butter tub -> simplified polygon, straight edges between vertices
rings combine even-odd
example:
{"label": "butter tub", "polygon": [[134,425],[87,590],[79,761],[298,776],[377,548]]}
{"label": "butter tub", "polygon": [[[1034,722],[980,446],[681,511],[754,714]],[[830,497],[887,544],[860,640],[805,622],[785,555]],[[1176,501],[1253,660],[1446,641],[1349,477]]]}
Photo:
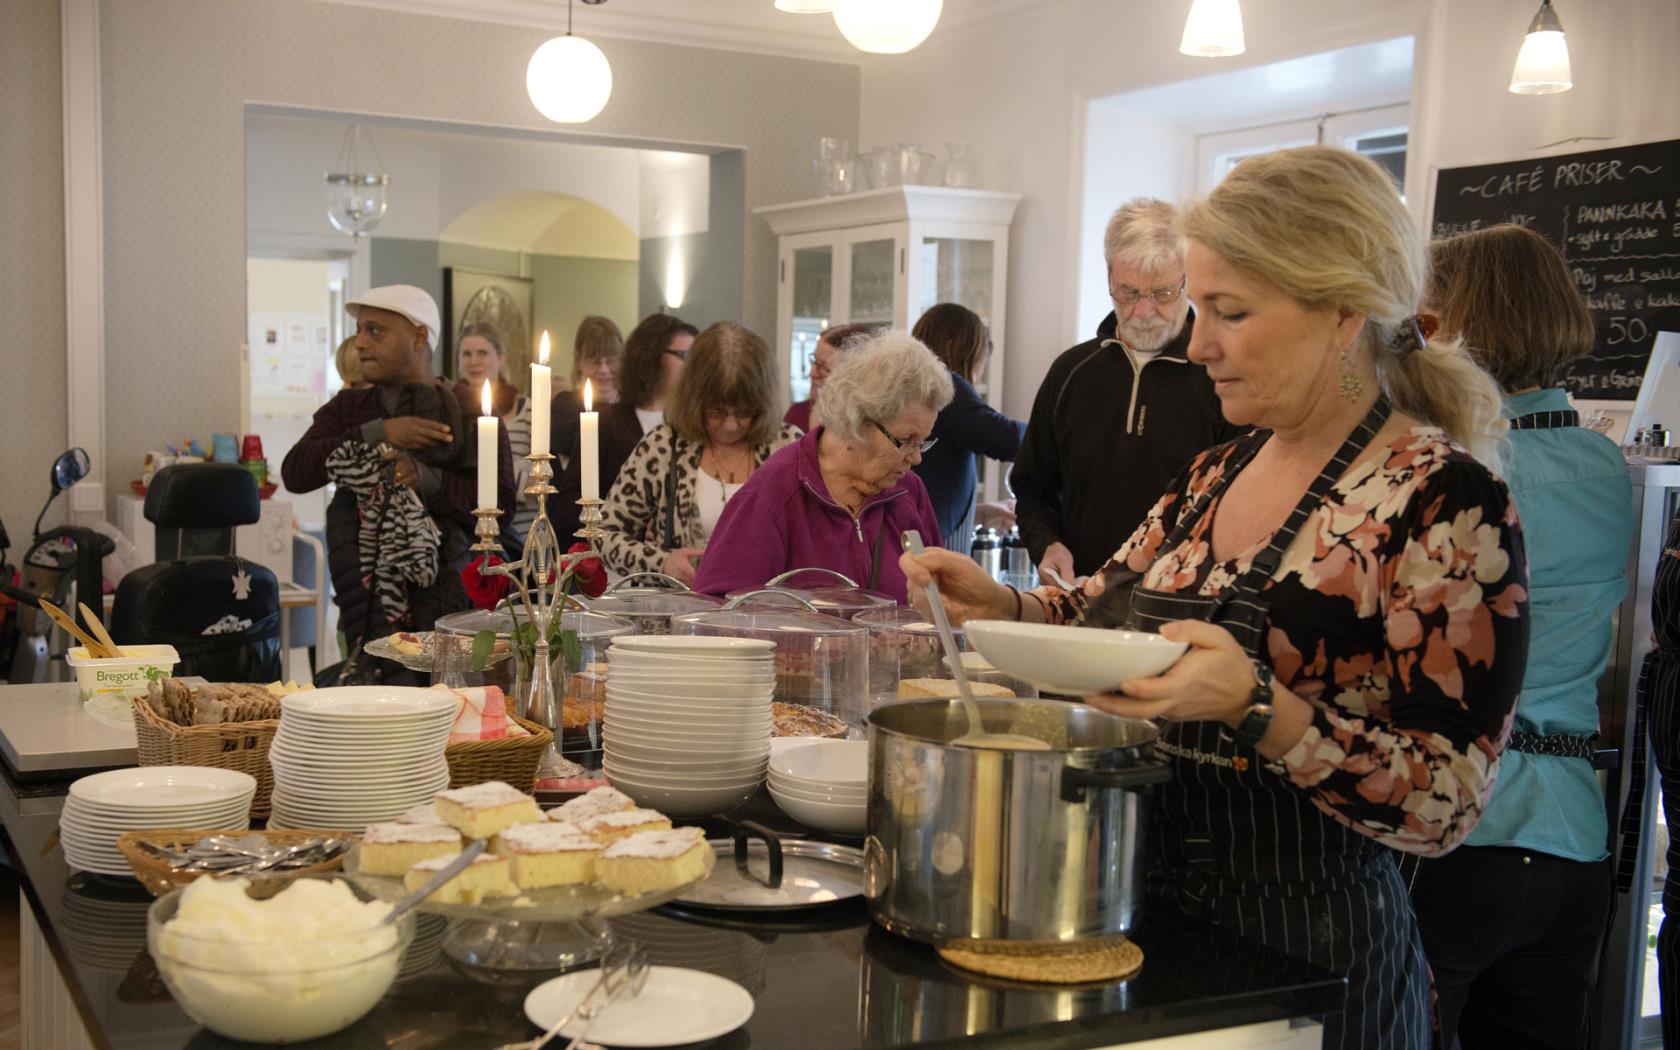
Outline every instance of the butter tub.
{"label": "butter tub", "polygon": [[66,654],[67,663],[75,669],[81,700],[86,701],[98,697],[124,699],[146,693],[150,682],[171,678],[180,657],[172,645],[119,645],[123,656],[114,658],[92,658],[85,647],[71,647]]}

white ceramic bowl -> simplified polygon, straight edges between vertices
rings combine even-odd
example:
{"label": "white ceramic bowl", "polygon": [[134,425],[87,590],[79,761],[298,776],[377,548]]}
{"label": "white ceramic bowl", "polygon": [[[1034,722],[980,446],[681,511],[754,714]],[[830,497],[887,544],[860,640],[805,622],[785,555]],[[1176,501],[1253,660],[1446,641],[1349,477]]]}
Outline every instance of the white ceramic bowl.
{"label": "white ceramic bowl", "polygon": [[726,678],[703,682],[698,680],[621,680],[615,677],[608,679],[606,691],[609,698],[622,695],[652,699],[672,698],[702,702],[717,698],[738,699],[749,697],[768,697],[774,690],[774,679],[758,679]]}
{"label": "white ceramic bowl", "polygon": [[752,796],[757,791],[758,781],[740,787],[684,789],[639,782],[607,769],[606,774],[608,781],[643,806],[656,809],[670,816],[685,817],[701,817],[726,812]]}
{"label": "white ceramic bowl", "polygon": [[677,759],[650,758],[614,752],[605,755],[606,759],[613,761],[619,767],[627,770],[640,769],[671,776],[692,775],[709,775],[717,773],[728,773],[746,769],[757,770],[761,775],[767,772],[769,758],[763,754],[754,755],[750,754],[717,758],[696,756],[691,758]]}
{"label": "white ceramic bowl", "polygon": [[613,691],[609,690],[607,696],[607,710],[646,710],[663,714],[674,713],[695,713],[717,712],[723,714],[759,713],[768,714],[771,710],[772,694],[768,692],[756,695],[728,697],[713,697],[690,700],[686,698]]}
{"label": "white ceramic bowl", "polygon": [[867,786],[869,749],[868,740],[819,739],[811,740],[807,745],[782,751],[772,760],[771,769],[788,780],[835,787],[846,786],[861,789]]}
{"label": "white ceramic bowl", "polygon": [[739,723],[703,722],[696,720],[666,721],[646,720],[608,714],[602,723],[608,730],[644,737],[650,741],[662,738],[668,741],[708,742],[726,744],[739,740],[768,738],[772,726],[768,718]]}
{"label": "white ceramic bowl", "polygon": [[603,768],[610,766],[613,774],[640,787],[698,791],[715,788],[732,788],[753,786],[764,780],[763,770],[750,767],[725,773],[696,775],[692,774],[675,774],[644,770],[631,766],[626,766],[617,761],[605,760]]}
{"label": "white ceramic bowl", "polygon": [[808,782],[791,781],[784,777],[779,776],[767,768],[766,772],[767,782],[772,783],[780,790],[806,798],[819,801],[829,801],[839,803],[851,803],[864,801],[867,797],[867,788],[831,788]]}
{"label": "white ceramic bowl", "polygon": [[1111,691],[1127,679],[1153,676],[1164,672],[1186,651],[1187,643],[1166,640],[1160,634],[980,619],[964,625],[972,644],[998,669],[1031,682],[1043,690],[1070,695],[1089,695]]}
{"label": "white ceramic bowl", "polygon": [[720,761],[728,759],[761,759],[770,752],[764,740],[746,740],[731,744],[710,745],[702,749],[690,744],[666,745],[640,738],[636,734],[604,732],[603,746],[608,755],[621,755],[647,761],[669,760],[680,761]]}
{"label": "white ceramic bowl", "polygon": [[775,802],[789,816],[812,829],[847,835],[859,835],[864,833],[867,820],[867,802],[845,805],[813,801],[800,798],[772,785],[769,790]]}

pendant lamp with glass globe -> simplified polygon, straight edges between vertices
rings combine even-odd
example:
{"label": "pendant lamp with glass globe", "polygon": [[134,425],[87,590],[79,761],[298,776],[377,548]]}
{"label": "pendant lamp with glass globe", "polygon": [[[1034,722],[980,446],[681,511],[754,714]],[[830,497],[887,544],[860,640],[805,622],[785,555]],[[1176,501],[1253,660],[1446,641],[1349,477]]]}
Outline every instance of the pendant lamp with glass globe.
{"label": "pendant lamp with glass globe", "polygon": [[1531,22],[1519,52],[1508,89],[1510,93],[1535,95],[1569,91],[1572,86],[1571,68],[1567,45],[1562,27],[1550,0],[1542,0],[1541,6]]}
{"label": "pendant lamp with glass globe", "polygon": [[[612,89],[612,70],[606,57],[596,45],[572,33],[572,0],[568,0],[568,22],[566,34],[548,40],[535,51],[528,64],[526,78],[527,92],[534,106],[547,119],[561,123],[580,123],[589,121],[599,114],[609,100]],[[587,4],[600,4],[606,0],[583,0]]]}
{"label": "pendant lamp with glass globe", "polygon": [[1193,0],[1184,28],[1179,49],[1181,53],[1197,57],[1227,57],[1242,54],[1245,50],[1243,23],[1239,0]]}
{"label": "pendant lamp with glass globe", "polygon": [[[379,224],[387,210],[386,190],[389,180],[370,132],[359,124],[351,124],[347,129],[335,170],[324,175],[329,188],[327,218],[336,230],[356,238],[364,237]],[[360,144],[365,139],[366,152],[371,155],[371,163],[365,162]]]}
{"label": "pendant lamp with glass globe", "polygon": [[942,11],[942,0],[833,0],[833,17],[843,36],[859,50],[872,53],[897,54],[908,52],[923,42],[937,25]]}

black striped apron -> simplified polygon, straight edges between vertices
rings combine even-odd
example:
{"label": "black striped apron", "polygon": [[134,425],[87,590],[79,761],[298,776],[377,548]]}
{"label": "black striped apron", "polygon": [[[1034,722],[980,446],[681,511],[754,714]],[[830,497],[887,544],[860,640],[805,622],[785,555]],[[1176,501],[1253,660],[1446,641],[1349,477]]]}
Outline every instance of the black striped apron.
{"label": "black striped apron", "polygon": [[[1326,1019],[1325,1049],[1428,1047],[1431,1027],[1427,968],[1409,898],[1391,850],[1332,821],[1284,778],[1264,770],[1259,754],[1236,743],[1221,722],[1168,723],[1156,747],[1174,763],[1175,780],[1161,788],[1154,841],[1158,855],[1150,880],[1152,890],[1250,939],[1348,977],[1343,1011]],[[1224,626],[1253,657],[1264,658],[1265,587],[1294,537],[1350,463],[1369,445],[1391,412],[1387,399],[1380,399],[1323,470],[1247,573],[1216,597],[1135,588],[1131,604],[1134,626],[1151,631],[1172,620],[1196,619]],[[1183,514],[1160,550],[1173,551],[1264,442],[1258,442],[1228,466],[1218,481]]]}

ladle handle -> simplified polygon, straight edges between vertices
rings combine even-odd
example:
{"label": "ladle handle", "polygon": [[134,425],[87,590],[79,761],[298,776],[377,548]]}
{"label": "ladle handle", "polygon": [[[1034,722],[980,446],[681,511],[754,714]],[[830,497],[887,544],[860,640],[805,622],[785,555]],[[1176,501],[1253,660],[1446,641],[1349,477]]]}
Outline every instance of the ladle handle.
{"label": "ladle handle", "polygon": [[[969,681],[935,580],[930,577],[926,590],[932,615],[962,700],[971,720],[970,733],[979,733],[983,731]],[[903,533],[904,546],[912,555],[919,556],[926,552],[918,530],[910,529]]]}

